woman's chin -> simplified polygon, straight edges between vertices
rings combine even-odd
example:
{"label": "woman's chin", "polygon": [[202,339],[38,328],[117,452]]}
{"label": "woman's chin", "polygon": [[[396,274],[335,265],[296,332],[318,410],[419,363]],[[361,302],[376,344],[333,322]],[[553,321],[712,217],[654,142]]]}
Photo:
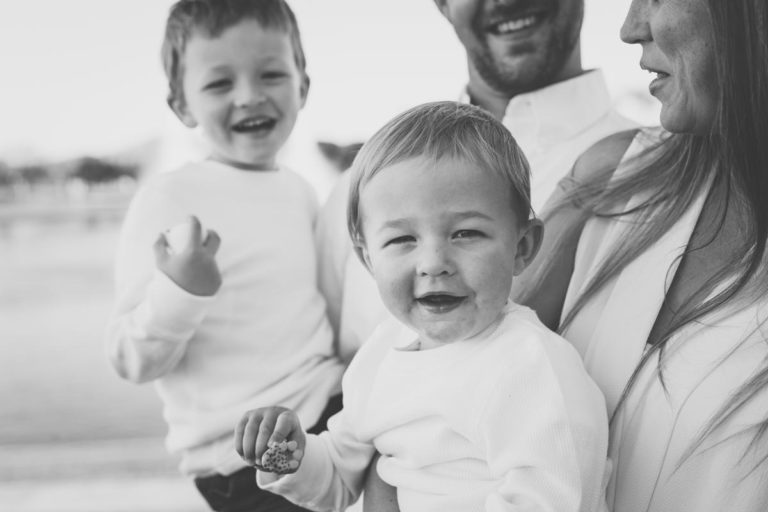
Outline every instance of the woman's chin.
{"label": "woman's chin", "polygon": [[673,133],[700,135],[705,135],[709,133],[714,123],[714,109],[682,109],[675,105],[669,105],[662,102],[662,106],[660,114],[660,125],[667,131]]}

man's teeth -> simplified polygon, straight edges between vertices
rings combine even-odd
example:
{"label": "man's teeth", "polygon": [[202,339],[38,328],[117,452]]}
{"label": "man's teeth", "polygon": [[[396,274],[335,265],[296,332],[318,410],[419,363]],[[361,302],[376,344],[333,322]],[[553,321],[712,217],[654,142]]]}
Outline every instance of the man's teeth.
{"label": "man's teeth", "polygon": [[512,32],[520,30],[528,27],[533,25],[536,21],[536,16],[531,16],[523,18],[504,22],[498,25],[496,29],[498,33],[503,34]]}

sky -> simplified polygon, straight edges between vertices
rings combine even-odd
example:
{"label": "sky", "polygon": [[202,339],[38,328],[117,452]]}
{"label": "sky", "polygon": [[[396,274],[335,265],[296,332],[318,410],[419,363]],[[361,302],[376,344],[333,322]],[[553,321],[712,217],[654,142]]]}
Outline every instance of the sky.
{"label": "sky", "polygon": [[[164,104],[167,87],[160,64],[159,51],[165,17],[172,0],[24,0],[23,2],[0,1],[0,162],[57,161],[83,155],[106,156],[116,154],[158,139],[175,148],[189,147],[191,137]],[[430,0],[289,0],[300,23],[312,84],[308,102],[298,121],[296,137],[345,143],[364,139],[396,113],[421,102],[457,98],[467,77],[465,54],[450,26]],[[619,42],[618,31],[630,0],[586,0],[586,13],[582,39],[583,62],[586,68],[601,67],[621,111],[645,124],[654,124],[659,112],[647,92],[649,76],[638,68],[640,49]]]}

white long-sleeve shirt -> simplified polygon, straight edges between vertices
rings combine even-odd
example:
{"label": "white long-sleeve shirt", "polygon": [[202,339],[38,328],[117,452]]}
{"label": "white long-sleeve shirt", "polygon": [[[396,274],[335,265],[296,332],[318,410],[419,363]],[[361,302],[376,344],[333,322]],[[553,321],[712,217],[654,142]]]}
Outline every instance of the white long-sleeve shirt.
{"label": "white long-sleeve shirt", "polygon": [[359,496],[367,467],[375,450],[383,454],[377,466],[381,478],[395,487],[402,512],[503,511],[591,512],[605,510],[604,492],[608,470],[606,459],[608,427],[604,398],[585,370],[577,352],[568,342],[545,328],[530,309],[511,303],[500,322],[475,337],[430,350],[418,351],[403,349],[415,341],[417,335],[395,320],[381,325],[355,356],[344,378],[344,409],[329,421],[329,431],[317,436],[309,435],[302,464],[295,474],[283,476],[258,472],[258,485],[283,495],[298,504],[314,510],[342,510]]}
{"label": "white long-sleeve shirt", "polygon": [[[565,81],[513,97],[508,105],[502,122],[515,138],[529,161],[531,169],[531,187],[532,207],[538,212],[554,190],[557,184],[571,169],[577,157],[596,142],[611,134],[635,127],[636,123],[619,115],[613,108],[602,72],[594,70]],[[342,176],[320,212],[317,229],[320,287],[327,300],[330,319],[337,336],[338,350],[342,358],[349,359],[378,324],[388,316],[380,299],[374,280],[354,254],[347,229],[346,219],[349,172]],[[469,102],[469,97],[465,94],[460,101]]]}
{"label": "white long-sleeve shirt", "polygon": [[[294,409],[308,426],[317,421],[330,396],[338,392],[343,367],[333,356],[331,329],[326,318],[324,300],[317,289],[315,253],[312,234],[316,210],[316,196],[302,178],[288,170],[266,171],[244,171],[208,160],[152,177],[137,193],[126,216],[116,259],[116,303],[107,333],[107,352],[118,374],[134,382],[154,381],[164,406],[164,416],[168,424],[167,448],[182,455],[181,471],[199,476],[215,472],[228,474],[246,465],[233,449],[232,431],[244,411],[278,403]],[[224,282],[215,297],[192,296],[155,268],[152,245],[160,233],[195,214],[206,228],[214,229],[222,239],[216,258]]]}

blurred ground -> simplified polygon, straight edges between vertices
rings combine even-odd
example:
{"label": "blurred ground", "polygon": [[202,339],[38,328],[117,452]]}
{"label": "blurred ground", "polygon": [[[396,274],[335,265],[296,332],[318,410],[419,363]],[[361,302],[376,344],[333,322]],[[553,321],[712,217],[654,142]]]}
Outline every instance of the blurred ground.
{"label": "blurred ground", "polygon": [[165,431],[159,404],[151,385],[139,386],[121,381],[109,366],[102,349],[102,335],[111,302],[111,264],[119,226],[116,221],[96,222],[15,223],[0,230],[0,406],[0,510],[10,512],[83,512],[140,511],[198,512],[206,509],[191,482],[176,473],[176,460],[166,453],[161,440]]}
{"label": "blurred ground", "polygon": [[0,348],[0,445],[9,444],[162,436],[164,431],[158,401],[151,386],[137,386],[120,380],[109,366],[102,349],[102,338],[112,299],[111,263],[117,239],[118,223],[110,222],[90,226],[77,223],[17,225],[0,240],[0,313],[3,334]]}
{"label": "blurred ground", "polygon": [[174,462],[165,452],[160,438],[122,439],[95,441],[0,445],[0,510],[11,512],[203,512],[208,509],[190,481],[177,473]]}

